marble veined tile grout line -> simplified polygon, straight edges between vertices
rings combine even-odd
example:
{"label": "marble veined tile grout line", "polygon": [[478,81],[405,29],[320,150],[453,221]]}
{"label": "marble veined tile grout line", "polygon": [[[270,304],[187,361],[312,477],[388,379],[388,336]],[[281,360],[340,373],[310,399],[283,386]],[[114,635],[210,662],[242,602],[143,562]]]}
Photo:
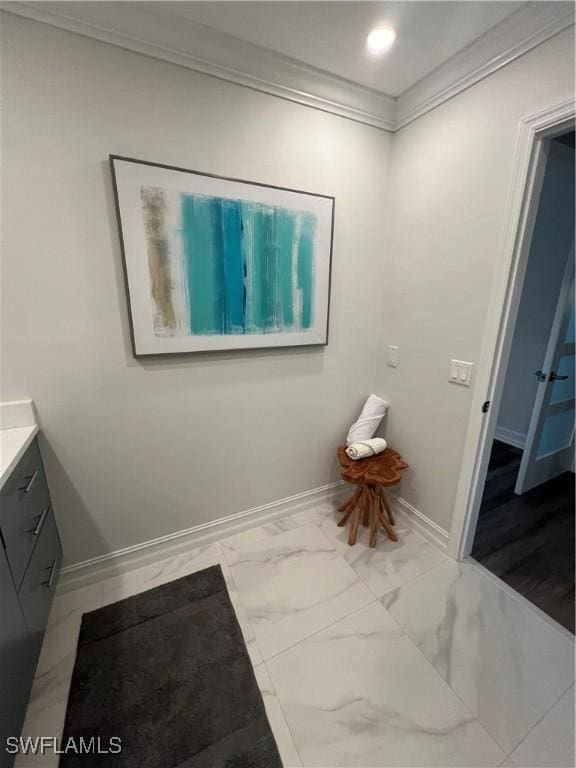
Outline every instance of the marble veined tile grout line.
{"label": "marble veined tile grout line", "polygon": [[375,597],[377,600],[381,600],[388,594],[393,591],[403,587],[438,567],[444,565],[446,561],[451,560],[448,556],[419,533],[409,524],[406,524],[412,534],[416,535],[420,540],[429,545],[443,556],[444,560],[440,563],[436,563],[425,569],[424,571],[413,576],[399,585],[392,586],[381,594],[377,594],[369,584],[346,559],[330,540],[326,534],[321,528],[321,523],[314,520],[312,522],[317,526],[320,532],[324,537],[336,551],[337,553],[355,573],[360,580]]}
{"label": "marble veined tile grout line", "polygon": [[221,547],[222,553],[222,559],[228,575],[234,584],[237,598],[244,611],[244,614],[252,632],[253,637],[252,641],[256,645],[261,661],[261,662],[253,667],[255,668],[264,662],[264,656],[257,640],[256,634],[245,605],[242,599],[240,590],[225,556],[223,547]]}
{"label": "marble veined tile grout line", "polygon": [[[260,654],[261,659],[264,664],[284,652],[296,646],[328,628],[332,626],[339,621],[376,602],[380,602],[385,595],[378,595],[373,591],[368,584],[356,571],[334,545],[334,544],[320,528],[320,523],[315,520],[311,521],[304,521],[294,528],[300,528],[313,522],[321,535],[328,545],[338,557],[354,574],[355,578],[367,588],[370,594],[374,596],[373,600],[363,606],[356,608],[307,636],[297,641],[281,651],[266,659],[257,640],[257,636],[246,607],[242,599],[240,590],[232,572],[227,556],[227,552],[221,541],[214,542],[220,552],[220,556],[229,576],[236,587],[236,595],[241,605],[243,606],[245,615],[252,631],[253,640]],[[410,583],[421,576],[438,567],[445,563],[439,563],[426,570],[423,574],[419,574],[410,579],[401,586]],[[404,630],[400,627],[403,634],[415,645],[414,641],[406,634]],[[278,534],[273,534],[271,538],[275,538],[276,535],[281,535],[285,531],[279,531]],[[416,532],[412,531],[420,538],[424,541],[426,540]],[[393,587],[384,594],[386,594],[399,587]],[[100,589],[103,590],[103,585],[100,585]],[[254,530],[260,526],[255,526]],[[166,559],[171,561],[171,557]]]}
{"label": "marble veined tile grout line", "polygon": [[[291,737],[294,749],[299,758],[301,765],[305,767],[305,764],[299,749],[294,735],[284,711],[282,703],[278,695],[274,681],[267,666],[266,661],[261,661],[265,669],[271,684],[286,727]],[[296,643],[297,646],[299,643]]]}
{"label": "marble veined tile grout line", "polygon": [[[325,626],[299,640],[275,654],[267,658],[263,654],[257,641],[255,629],[244,606],[245,612],[257,645],[260,651],[262,662],[274,691],[278,705],[295,750],[302,764],[305,765],[303,758],[286,715],[280,698],[277,693],[274,681],[267,663],[282,654],[300,645],[331,626],[378,601],[376,595],[373,600],[336,619]],[[329,546],[354,574],[357,579],[367,587],[365,583],[331,542],[315,520],[307,520],[294,528],[300,528],[313,523]],[[226,548],[222,547],[224,561],[236,586],[236,590],[240,598],[240,602],[244,605],[226,555]],[[280,531],[271,537],[272,539],[286,531]],[[369,594],[374,594],[372,590],[368,588]]]}
{"label": "marble veined tile grout line", "polygon": [[[524,736],[507,756],[507,758],[511,758],[511,756],[530,735],[532,732],[544,719],[566,694],[570,689],[575,686],[575,682],[571,682],[568,686],[558,697],[552,704],[533,725]],[[576,693],[576,687],[575,690]]]}
{"label": "marble veined tile grout line", "polygon": [[[403,636],[407,637],[427,663],[456,696],[463,706],[480,725],[505,755],[509,758],[513,753],[528,737],[532,732],[557,704],[572,686],[573,682],[569,683],[552,704],[530,728],[522,738],[509,752],[501,746],[497,739],[493,736],[480,719],[461,698],[447,680],[439,673],[414,640],[410,637],[392,614],[382,604],[382,599],[390,592],[403,587],[428,573],[436,568],[443,566],[450,558],[445,557],[444,562],[436,564],[422,573],[413,577],[399,587],[394,587],[383,595],[376,595],[370,602],[355,609],[333,621],[321,628],[268,658],[264,658],[257,640],[253,625],[247,612],[235,579],[228,564],[226,556],[226,550],[221,541],[217,541],[217,550],[220,554],[220,558],[236,588],[237,597],[244,610],[253,635],[256,646],[260,652],[261,659],[272,684],[280,709],[288,730],[292,738],[296,752],[303,762],[291,729],[286,718],[282,703],[277,695],[276,688],[268,667],[269,662],[284,653],[307,641],[332,626],[376,602],[384,609],[398,627]],[[353,572],[356,578],[367,587],[371,595],[375,593],[349,563],[320,528],[320,520],[314,519],[307,522],[303,522],[294,528],[300,528],[313,522],[316,526],[330,547]],[[99,585],[97,589],[101,604],[103,599],[103,585]],[[476,568],[484,577],[488,578],[481,568]],[[411,528],[418,537],[425,540],[422,536]],[[277,536],[285,531],[279,531]],[[502,589],[501,585],[497,584],[498,588]],[[165,560],[171,560],[171,556]],[[255,525],[254,529],[260,527]]]}
{"label": "marble veined tile grout line", "polygon": [[[226,550],[221,542],[214,542],[216,545],[217,558],[226,571],[226,575],[230,578],[235,590],[237,599],[244,610],[245,616],[253,636],[251,642],[254,642],[264,665],[269,678],[276,692],[276,690],[265,659],[257,640],[257,636],[243,600],[236,580],[229,565]],[[354,579],[362,583],[363,581],[336,548],[324,533],[320,531],[322,538],[326,541],[327,545],[338,557],[354,575]],[[288,731],[292,739],[293,744],[300,759],[302,762],[302,758],[296,746],[293,733],[288,724],[284,710],[276,693],[276,698]],[[96,590],[99,607],[104,603],[104,583],[97,585]],[[318,632],[322,631],[345,617],[350,615],[365,606],[362,606],[319,629]],[[177,556],[165,558],[164,565],[168,565]],[[147,589],[145,582],[139,591],[133,594],[139,594]],[[68,690],[71,681],[71,673],[65,683]],[[304,638],[288,647],[293,647],[309,638]],[[303,521],[301,525],[295,526],[298,528],[310,523],[312,521]],[[195,563],[200,567],[202,563],[202,557]],[[121,584],[123,574],[119,574],[117,578]],[[376,597],[367,604],[367,606],[377,601]],[[160,574],[163,569],[160,563],[156,564],[160,567]],[[280,654],[275,654],[268,660],[270,660]],[[140,569],[133,569],[132,573],[136,572]],[[310,637],[318,633],[313,633],[307,637]],[[372,595],[372,590],[368,590],[369,594]],[[278,534],[284,533],[279,531]]]}
{"label": "marble veined tile grout line", "polygon": [[[222,543],[223,540],[215,542],[223,563],[226,567],[231,578],[236,587],[236,591],[239,601],[244,608],[245,613],[253,634],[255,644],[259,651],[264,665],[270,678],[267,662],[271,661],[282,653],[293,648],[332,626],[339,621],[376,602],[381,602],[385,595],[400,587],[394,587],[382,595],[375,595],[374,599],[365,605],[355,609],[349,613],[330,623],[308,636],[299,640],[287,648],[265,659],[260,649],[252,623],[246,610],[236,581],[229,566],[226,554],[226,550]],[[517,744],[508,753],[499,743],[486,728],[477,715],[473,712],[452,687],[440,674],[426,657],[415,642],[409,636],[388,610],[387,612],[402,632],[418,650],[421,656],[423,656],[427,663],[431,665],[444,682],[446,682],[462,704],[481,725],[503,752],[509,757],[529,735],[532,731],[546,716],[571,687],[573,683],[571,681],[558,697],[542,715],[537,722],[533,724],[529,730]],[[366,586],[370,594],[375,594],[366,581],[357,573],[333,544],[325,533],[320,529],[321,519],[315,518],[307,522],[303,521],[294,528],[303,527],[311,522],[316,526],[329,546],[354,573],[357,579]],[[402,587],[425,575],[431,571],[445,564],[449,557],[442,563],[436,564],[422,573],[415,576],[400,586]],[[410,526],[411,530],[420,538],[424,540],[424,538]],[[281,704],[279,703],[285,720],[286,720]],[[275,535],[280,535],[284,531],[280,531]],[[484,569],[476,568],[482,573]],[[502,589],[501,585],[497,584],[498,588]],[[428,542],[431,546],[435,547],[432,543]],[[484,572],[485,578],[488,578]],[[385,611],[387,609],[382,605]],[[254,527],[256,530],[259,526]],[[274,534],[271,538],[275,538]],[[473,563],[473,567],[477,564]]]}
{"label": "marble veined tile grout line", "polygon": [[[551,622],[546,615],[541,615],[540,610],[534,610],[533,604],[529,602],[483,566],[472,558],[467,558],[464,562],[474,568],[485,578],[495,584],[497,588],[509,596],[526,610],[528,610],[574,644],[576,642],[574,636],[570,635],[559,625],[555,622]],[[480,719],[461,698],[448,681],[440,675],[466,708],[471,713],[506,756],[506,761],[527,738],[530,734],[550,712],[575,683],[571,681],[558,697],[542,715],[529,729],[519,742],[508,752],[491,733]],[[407,523],[412,533],[430,545],[444,556],[444,561],[436,564],[399,585],[388,590],[383,595],[376,595],[376,599],[380,601],[391,592],[404,587],[437,568],[442,567],[447,561],[452,560],[433,543],[421,535],[414,527]],[[421,655],[430,663],[419,647],[402,628],[391,613],[387,611],[407,637],[416,647]],[[317,518],[312,521],[329,542],[327,535],[320,529],[321,521]],[[372,594],[376,594],[370,586],[358,573],[359,578]],[[345,560],[344,556],[339,552],[337,553]],[[437,674],[441,673],[434,668]]]}
{"label": "marble veined tile grout line", "polygon": [[478,561],[474,559],[471,555],[467,555],[465,559],[457,562],[462,562],[472,567],[478,572],[498,587],[503,592],[518,604],[522,606],[540,619],[564,638],[570,641],[576,650],[576,638],[572,633],[535,604],[504,581]]}
{"label": "marble veined tile grout line", "polygon": [[[506,757],[504,763],[508,759],[509,755],[480,719],[479,715],[472,711],[469,706],[447,680],[441,674],[423,652],[416,642],[410,636],[393,615],[380,601],[380,604],[396,624],[402,632],[415,647],[424,660],[432,667],[436,675],[447,685],[464,707],[480,725],[485,732],[492,740]],[[435,568],[443,566],[446,563],[441,563],[434,566]],[[426,574],[420,574],[419,578]],[[429,569],[426,573],[434,569]]]}
{"label": "marble veined tile grout line", "polygon": [[[462,703],[472,714],[486,732],[506,756],[505,763],[510,758],[513,753],[520,746],[533,730],[544,718],[567,692],[574,684],[574,681],[570,682],[566,688],[562,692],[553,703],[531,727],[515,746],[514,746],[509,753],[500,743],[497,739],[488,729],[480,719],[479,715],[475,714],[452,686],[434,667],[436,672],[448,685]],[[390,611],[383,606],[382,606],[405,634],[415,646],[420,654],[431,664],[431,663],[420,648],[405,631]],[[440,563],[433,567],[437,568],[442,567],[446,563]],[[429,569],[424,573],[428,573],[434,569]],[[421,574],[415,578],[419,578],[426,574]],[[485,575],[481,572],[485,569],[480,569],[481,575]],[[396,589],[402,589],[404,585],[401,586]],[[522,602],[518,601],[520,605],[524,605]],[[508,591],[502,590],[506,593]],[[410,580],[414,581],[415,579]]]}
{"label": "marble veined tile grout line", "polygon": [[[447,685],[462,705],[465,711],[469,713],[472,721],[476,721],[488,736],[497,746],[504,756],[504,764],[510,756],[489,731],[479,718],[461,698],[448,682],[438,671],[395,618],[382,604],[380,598],[376,598],[368,604],[359,607],[347,614],[335,620],[329,624],[270,657],[262,662],[266,669],[271,682],[276,692],[274,681],[267,664],[287,652],[303,644],[336,624],[377,603],[390,617],[399,629],[401,635],[413,645],[428,667],[432,670],[434,675],[441,680],[443,684]],[[304,767],[305,764],[287,720],[280,697],[276,694],[277,700],[291,735],[297,752]],[[516,745],[513,751],[520,745]],[[566,694],[565,690],[562,695]]]}
{"label": "marble veined tile grout line", "polygon": [[354,609],[348,613],[338,618],[321,628],[304,637],[278,652],[263,660],[264,663],[269,662],[286,652],[309,640],[335,624],[355,614],[365,608],[372,605],[378,601],[378,597]]}
{"label": "marble veined tile grout line", "polygon": [[419,578],[427,574],[431,571],[444,565],[446,561],[450,559],[445,556],[445,560],[439,563],[436,563],[426,569],[421,573],[415,575],[401,584],[396,586],[392,586],[379,596],[369,587],[368,583],[364,582],[370,591],[375,595],[378,600],[382,600],[387,595],[394,591],[402,588]]}
{"label": "marble veined tile grout line", "polygon": [[[377,602],[378,599],[376,595],[370,602],[355,609],[345,615],[338,618],[314,632],[299,640],[275,654],[267,658],[262,653],[256,639],[256,644],[260,650],[262,659],[261,663],[265,669],[274,691],[275,696],[287,729],[291,737],[293,745],[302,765],[305,765],[303,758],[286,715],[280,698],[277,693],[274,681],[268,666],[269,662],[284,653],[298,646],[342,620],[351,616],[355,613]],[[373,595],[373,592],[350,565],[343,556],[320,528],[318,524],[315,520],[310,520],[295,527],[299,528],[313,523],[316,527],[329,546],[354,574],[357,579],[368,588],[369,593]],[[226,557],[226,548],[222,547],[225,562],[232,578],[234,580],[233,574]],[[247,611],[245,610],[246,615],[254,636],[256,637],[256,633]],[[280,530],[279,534],[272,535],[272,538],[285,532]]]}
{"label": "marble veined tile grout line", "polygon": [[[261,653],[262,658],[264,663],[271,660],[282,653],[294,647],[339,621],[374,603],[379,599],[374,593],[365,583],[325,534],[314,522],[309,521],[295,528],[300,528],[306,525],[316,525],[318,532],[323,538],[335,554],[353,574],[356,580],[366,587],[370,595],[375,597],[363,606],[356,608],[312,633],[288,646],[282,650],[267,658]],[[232,570],[227,558],[225,548],[222,548],[224,553],[223,557],[227,567]],[[245,611],[253,633],[256,637],[256,633],[247,611]],[[272,536],[273,538],[289,531],[283,531]],[[232,556],[242,549],[231,551]]]}
{"label": "marble veined tile grout line", "polygon": [[[321,628],[267,658],[262,655],[262,663],[266,664],[288,650],[292,649],[342,620],[351,616],[361,610],[376,602],[380,602],[384,595],[376,595],[374,592],[355,570],[348,562],[345,557],[341,554],[328,537],[320,528],[320,524],[314,520],[312,522],[318,529],[318,531],[335,553],[354,574],[357,579],[366,587],[374,599],[362,606],[355,608],[348,613],[338,618]],[[415,576],[402,584],[402,588],[406,584],[411,582],[423,575],[436,568],[444,565],[445,561],[441,563],[437,563],[423,573]],[[394,622],[399,626],[402,633],[415,645],[414,641],[410,638],[402,627],[398,623],[394,618]],[[227,567],[231,570],[230,566],[226,557],[226,552],[224,547],[224,557]],[[311,524],[309,521],[295,527],[298,528]],[[250,625],[255,635],[255,630],[247,613]],[[386,594],[400,587],[393,587]],[[420,534],[416,534],[424,541],[426,541]],[[383,605],[381,607],[389,613]],[[429,659],[425,659],[429,665]],[[278,535],[286,531],[281,531]],[[440,673],[435,670],[436,674]],[[269,673],[268,667],[266,668]]]}
{"label": "marble veined tile grout line", "polygon": [[[400,514],[396,513],[396,520],[400,519],[408,529],[420,539],[432,547],[436,551],[440,553],[445,559],[449,560],[453,559],[432,540],[427,538],[417,530],[415,526],[412,523],[410,519],[401,513]],[[312,521],[319,529],[322,521],[313,518]],[[333,500],[336,502],[340,502],[346,498],[344,497],[341,499],[337,498]],[[365,526],[361,525],[359,532]],[[380,534],[384,537],[384,532]],[[330,502],[322,502],[325,504]],[[309,511],[313,511],[312,507]],[[417,576],[412,578],[419,578]],[[411,582],[414,579],[410,579]]]}

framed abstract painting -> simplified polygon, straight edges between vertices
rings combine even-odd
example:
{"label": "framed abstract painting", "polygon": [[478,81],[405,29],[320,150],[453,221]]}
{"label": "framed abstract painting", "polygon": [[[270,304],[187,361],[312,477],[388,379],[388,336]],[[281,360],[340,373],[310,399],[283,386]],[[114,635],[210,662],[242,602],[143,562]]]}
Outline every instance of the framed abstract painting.
{"label": "framed abstract painting", "polygon": [[134,355],[142,355],[327,344],[334,201],[332,197],[222,177],[118,156],[110,156],[126,279]]}

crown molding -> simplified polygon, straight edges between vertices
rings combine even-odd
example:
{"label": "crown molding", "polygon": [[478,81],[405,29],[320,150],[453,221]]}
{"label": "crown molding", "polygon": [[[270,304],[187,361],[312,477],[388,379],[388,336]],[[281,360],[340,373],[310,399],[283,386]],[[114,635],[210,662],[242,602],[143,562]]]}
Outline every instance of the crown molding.
{"label": "crown molding", "polygon": [[542,43],[558,34],[574,24],[574,11],[570,3],[543,2],[523,7],[469,45],[402,94],[398,99],[395,117],[395,130],[402,128],[453,97],[514,61]]}
{"label": "crown molding", "polygon": [[569,3],[544,2],[525,6],[440,66],[396,99],[268,50],[248,43],[233,36],[143,3],[21,2],[1,2],[1,10],[150,57],[168,62],[213,77],[390,132],[400,129],[574,24],[574,12]]}
{"label": "crown molding", "polygon": [[2,10],[144,55],[165,61],[223,80],[385,130],[393,130],[394,99],[270,51],[253,45],[220,31],[139,3],[51,3],[3,2],[0,6]]}

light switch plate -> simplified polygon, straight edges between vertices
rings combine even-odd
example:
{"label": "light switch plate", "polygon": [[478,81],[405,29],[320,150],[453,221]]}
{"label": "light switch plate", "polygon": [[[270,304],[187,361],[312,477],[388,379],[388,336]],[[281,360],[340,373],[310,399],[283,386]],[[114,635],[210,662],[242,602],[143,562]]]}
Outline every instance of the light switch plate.
{"label": "light switch plate", "polygon": [[464,386],[471,386],[472,380],[472,372],[474,365],[473,363],[459,360],[452,359],[450,363],[449,376],[449,381],[452,383]]}
{"label": "light switch plate", "polygon": [[388,366],[393,367],[398,367],[399,361],[399,347],[390,345],[388,347]]}

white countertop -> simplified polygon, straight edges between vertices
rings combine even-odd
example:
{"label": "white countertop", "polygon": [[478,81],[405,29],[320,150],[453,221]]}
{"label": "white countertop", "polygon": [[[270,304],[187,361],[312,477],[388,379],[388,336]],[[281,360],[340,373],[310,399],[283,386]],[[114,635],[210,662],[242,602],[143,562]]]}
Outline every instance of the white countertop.
{"label": "white countertop", "polygon": [[39,430],[37,425],[33,426],[5,429],[0,430],[0,489],[4,484],[34,438]]}
{"label": "white countertop", "polygon": [[12,403],[0,403],[0,489],[2,487],[21,458],[39,431],[32,401],[19,401]]}

